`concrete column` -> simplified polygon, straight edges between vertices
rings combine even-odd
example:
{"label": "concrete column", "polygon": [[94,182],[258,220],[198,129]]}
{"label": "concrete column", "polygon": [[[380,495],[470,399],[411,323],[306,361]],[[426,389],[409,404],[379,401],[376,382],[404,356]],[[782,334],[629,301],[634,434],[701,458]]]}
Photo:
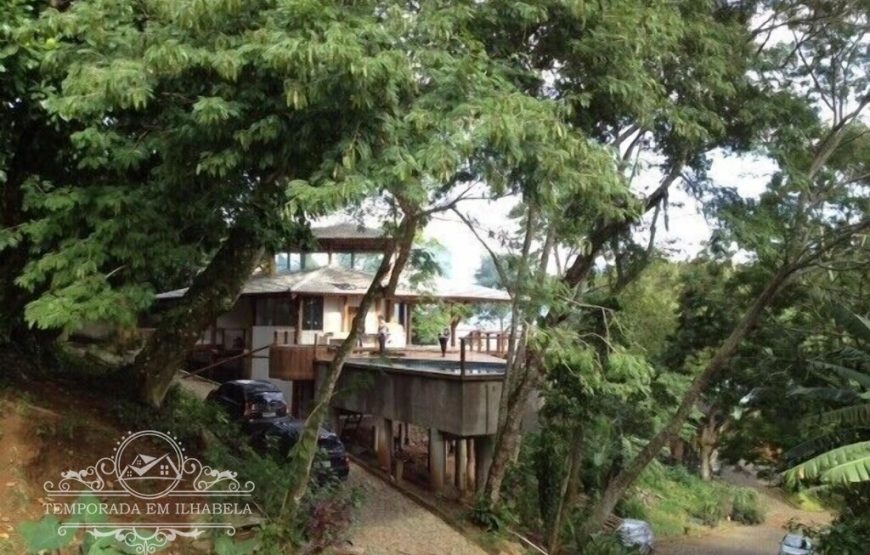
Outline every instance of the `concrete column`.
{"label": "concrete column", "polygon": [[398,439],[400,447],[407,446],[409,444],[408,437],[408,429],[409,423],[401,423],[399,430],[399,437]]}
{"label": "concrete column", "polygon": [[379,418],[376,425],[377,429],[376,438],[376,449],[378,461],[380,466],[390,474],[392,470],[393,433],[393,421],[385,418]]}
{"label": "concrete column", "polygon": [[456,439],[456,446],[454,452],[455,463],[454,476],[454,483],[456,488],[460,493],[460,494],[465,492],[467,488],[467,459],[466,440],[462,438]]}
{"label": "concrete column", "polygon": [[494,450],[494,436],[480,436],[475,438],[474,442],[475,446],[475,472],[476,488],[478,492],[481,491],[486,481],[492,461]]}
{"label": "concrete column", "polygon": [[467,458],[466,467],[466,489],[473,491],[476,484],[474,480],[475,469],[474,460],[474,439],[469,438],[465,440],[466,442],[466,460]]}
{"label": "concrete column", "polygon": [[438,429],[430,428],[429,433],[429,460],[430,482],[432,489],[437,492],[443,489],[446,467],[446,444],[442,433]]}
{"label": "concrete column", "polygon": [[334,433],[340,437],[342,433],[342,422],[340,418],[340,410],[332,408],[334,409],[330,409],[330,423],[331,429]]}

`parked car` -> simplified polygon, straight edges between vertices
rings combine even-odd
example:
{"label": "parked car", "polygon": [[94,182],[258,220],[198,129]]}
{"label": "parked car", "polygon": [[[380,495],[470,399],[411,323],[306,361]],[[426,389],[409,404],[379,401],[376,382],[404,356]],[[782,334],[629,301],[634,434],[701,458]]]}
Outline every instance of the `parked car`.
{"label": "parked car", "polygon": [[624,546],[637,548],[642,555],[647,555],[653,552],[655,540],[653,532],[649,523],[643,520],[631,519],[624,519],[616,530]]}
{"label": "parked car", "polygon": [[809,539],[802,535],[797,533],[790,533],[785,535],[783,539],[780,543],[780,547],[778,553],[780,555],[811,555],[815,552]]}
{"label": "parked car", "polygon": [[[290,450],[299,440],[304,422],[287,416],[287,403],[281,390],[267,380],[234,380],[223,384],[209,394],[206,400],[220,405],[233,419],[241,422],[245,431],[250,436],[253,446],[262,452],[271,451],[282,457],[286,457]],[[346,449],[336,434],[321,428],[318,432],[318,444],[322,456],[316,462],[316,473],[319,480],[334,477],[346,479],[349,473],[349,462]]]}

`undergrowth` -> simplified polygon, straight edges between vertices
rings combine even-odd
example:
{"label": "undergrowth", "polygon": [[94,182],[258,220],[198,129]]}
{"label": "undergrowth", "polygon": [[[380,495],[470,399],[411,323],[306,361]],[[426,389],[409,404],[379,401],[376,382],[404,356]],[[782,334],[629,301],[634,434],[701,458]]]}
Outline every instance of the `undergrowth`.
{"label": "undergrowth", "polygon": [[724,520],[729,519],[745,524],[757,524],[763,522],[764,514],[759,497],[754,490],[733,486],[717,480],[706,482],[681,466],[670,467],[654,461],[643,473],[632,493],[616,508],[619,516],[649,521],[657,537],[684,535],[701,526],[716,526]]}

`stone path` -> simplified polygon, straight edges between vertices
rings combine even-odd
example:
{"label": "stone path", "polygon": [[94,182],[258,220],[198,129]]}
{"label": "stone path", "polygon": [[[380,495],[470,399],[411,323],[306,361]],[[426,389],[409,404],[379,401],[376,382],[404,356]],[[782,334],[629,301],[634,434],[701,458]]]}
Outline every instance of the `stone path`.
{"label": "stone path", "polygon": [[350,538],[354,546],[364,549],[365,555],[487,555],[484,551],[438,517],[424,509],[354,463],[351,468],[349,485],[361,488],[364,494],[364,500],[356,515]]}

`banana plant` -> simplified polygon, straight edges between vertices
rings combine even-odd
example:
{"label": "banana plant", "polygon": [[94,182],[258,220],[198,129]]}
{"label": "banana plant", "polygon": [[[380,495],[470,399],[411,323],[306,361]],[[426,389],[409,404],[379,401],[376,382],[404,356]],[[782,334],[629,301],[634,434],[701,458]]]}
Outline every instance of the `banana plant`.
{"label": "banana plant", "polygon": [[809,369],[817,376],[829,383],[830,387],[798,387],[789,394],[831,402],[843,405],[806,420],[806,426],[829,431],[791,449],[784,457],[793,463],[784,473],[786,480],[793,484],[803,481],[817,482],[834,485],[845,485],[870,481],[870,397],[870,320],[837,306],[834,317],[854,342],[825,361],[812,361]]}

